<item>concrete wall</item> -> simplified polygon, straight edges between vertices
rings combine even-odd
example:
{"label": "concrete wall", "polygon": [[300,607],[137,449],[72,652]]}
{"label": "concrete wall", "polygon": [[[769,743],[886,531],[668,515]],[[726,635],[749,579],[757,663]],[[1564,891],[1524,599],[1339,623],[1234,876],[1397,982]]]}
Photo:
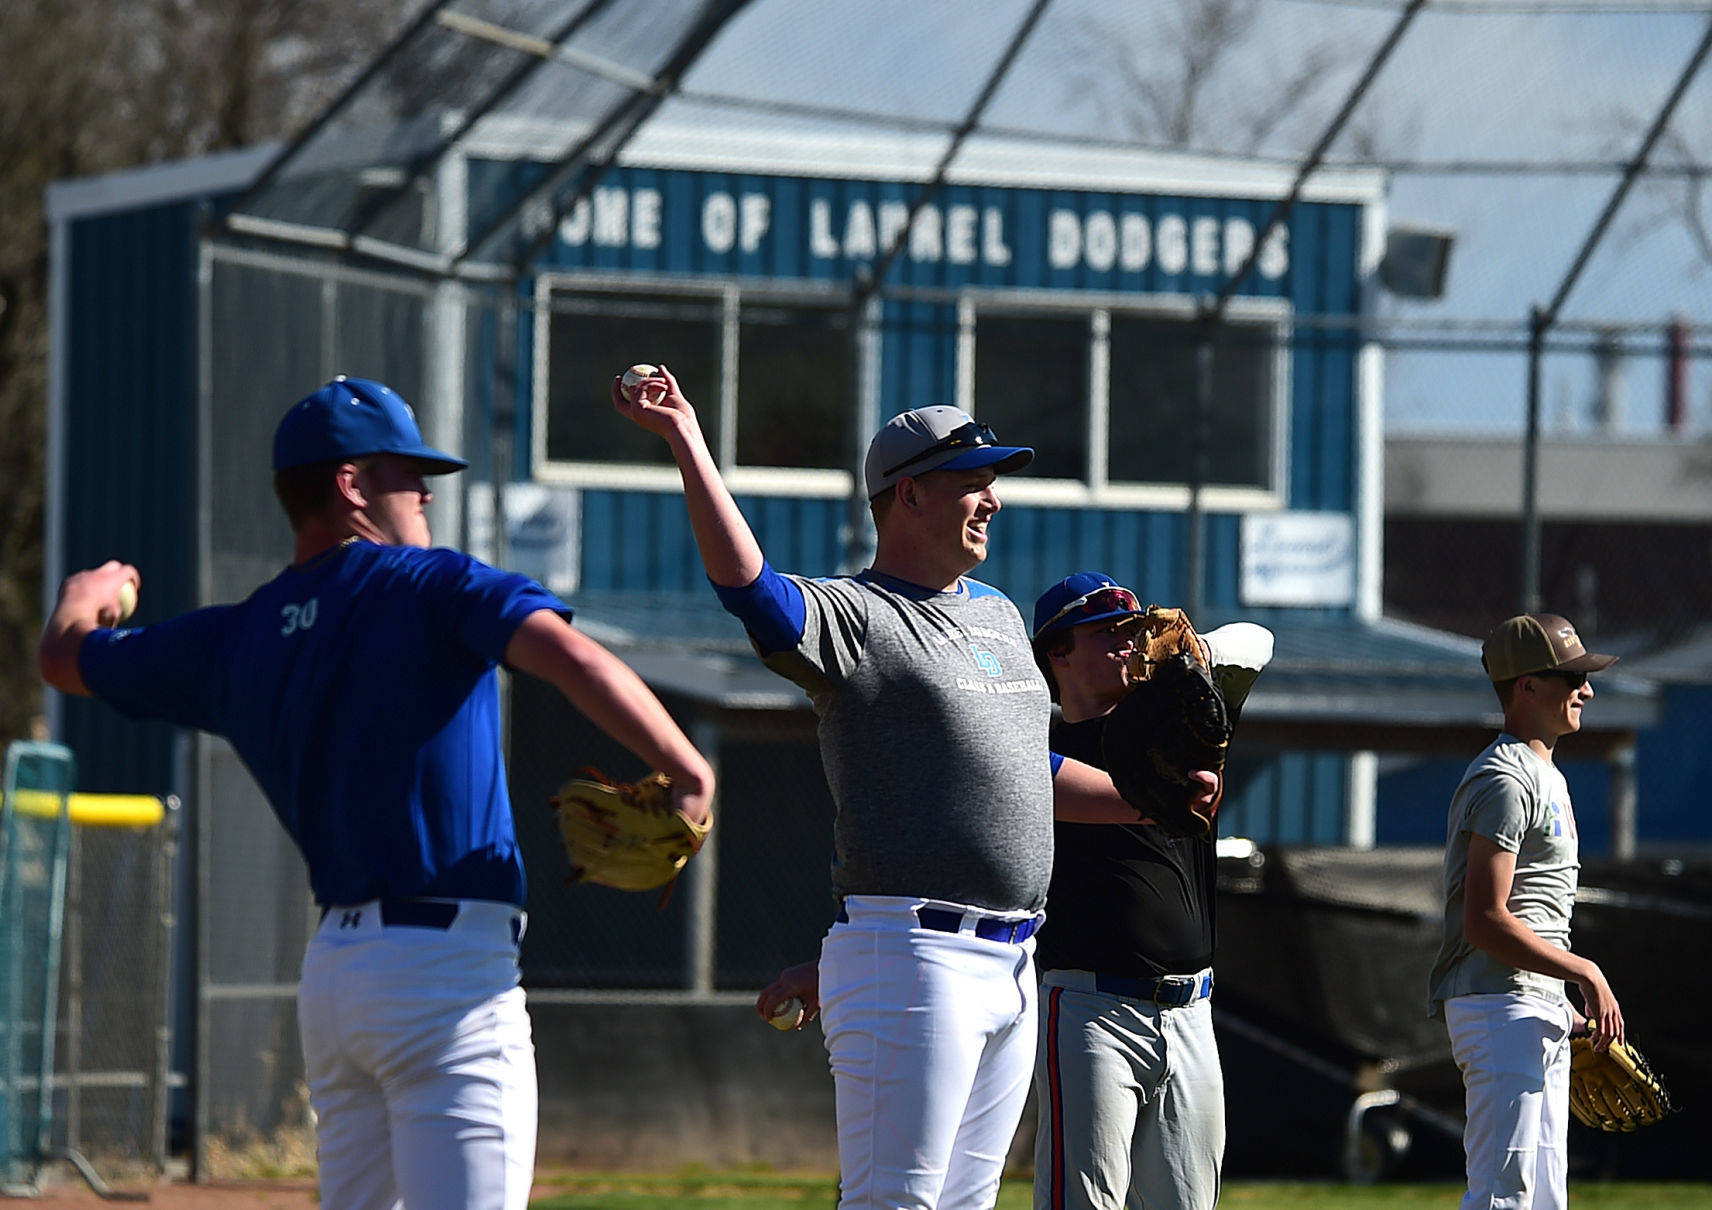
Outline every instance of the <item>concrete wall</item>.
{"label": "concrete wall", "polygon": [[[748,1002],[701,1004],[639,1003],[531,1003],[541,1094],[539,1165],[602,1170],[674,1171],[692,1165],[834,1172],[838,1169],[833,1087],[818,1021],[800,1031],[781,1033],[763,1025]],[[1035,1118],[1030,1104],[1010,1154],[1013,1169],[1031,1165]]]}

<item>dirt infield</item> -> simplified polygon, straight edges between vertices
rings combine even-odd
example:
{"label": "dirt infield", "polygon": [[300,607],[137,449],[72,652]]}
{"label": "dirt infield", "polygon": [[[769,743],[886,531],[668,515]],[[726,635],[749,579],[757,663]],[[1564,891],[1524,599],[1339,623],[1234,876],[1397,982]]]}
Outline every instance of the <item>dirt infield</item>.
{"label": "dirt infield", "polygon": [[[3,1199],[18,1210],[91,1210],[105,1206],[146,1205],[156,1210],[313,1210],[320,1205],[314,1180],[300,1179],[225,1181],[196,1184],[185,1182],[166,1182],[145,1186],[115,1186],[110,1190],[118,1197],[104,1199],[82,1182],[53,1185],[36,1197]],[[536,1184],[531,1197],[551,1196],[564,1191],[550,1181]]]}
{"label": "dirt infield", "polygon": [[314,1181],[295,1180],[224,1182],[199,1184],[168,1182],[145,1186],[120,1186],[112,1190],[127,1200],[104,1199],[83,1183],[55,1185],[34,1198],[13,1199],[19,1210],[91,1210],[95,1207],[146,1204],[159,1210],[308,1210],[319,1205]]}

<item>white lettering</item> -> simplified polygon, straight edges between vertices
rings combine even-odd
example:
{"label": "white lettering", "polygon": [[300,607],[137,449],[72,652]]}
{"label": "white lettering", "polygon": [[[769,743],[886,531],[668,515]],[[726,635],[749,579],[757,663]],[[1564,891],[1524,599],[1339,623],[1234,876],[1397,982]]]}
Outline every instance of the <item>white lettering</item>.
{"label": "white lettering", "polygon": [[1178,274],[1184,271],[1188,261],[1187,225],[1181,215],[1167,215],[1159,219],[1156,230],[1156,254],[1158,266],[1163,273]]}
{"label": "white lettering", "polygon": [[[1258,232],[1251,219],[1108,211],[1059,209],[1048,213],[1045,251],[1048,269],[1139,272],[1153,266],[1166,275],[1192,274],[1204,278],[1233,275],[1253,253],[1258,274],[1271,281],[1285,276],[1290,266],[1288,230],[1272,230],[1255,254]],[[944,208],[924,205],[912,218],[908,202],[853,200],[837,216],[832,199],[811,200],[808,207],[808,252],[813,259],[873,260],[904,240],[912,261],[1000,267],[1012,264],[1014,254],[1006,239],[1004,207],[960,204]],[[666,238],[665,195],[659,188],[597,188],[557,219],[557,238],[568,246],[662,248]],[[701,208],[701,236],[707,249],[714,254],[759,252],[771,235],[773,196],[767,192],[710,192]]]}
{"label": "white lettering", "polygon": [[1145,269],[1152,255],[1151,227],[1145,215],[1125,213],[1120,218],[1120,264],[1123,270],[1133,272]]}
{"label": "white lettering", "polygon": [[876,254],[876,233],[872,211],[866,202],[858,200],[851,205],[846,217],[843,245],[843,251],[846,258],[861,259],[872,259]]}
{"label": "white lettering", "polygon": [[1048,262],[1052,269],[1068,269],[1076,266],[1081,254],[1081,233],[1078,218],[1072,211],[1054,210],[1049,217]]}
{"label": "white lettering", "polygon": [[958,205],[950,208],[947,214],[946,225],[947,256],[950,262],[956,264],[972,264],[976,258],[976,246],[977,212],[973,206]]}
{"label": "white lettering", "polygon": [[597,246],[614,247],[624,245],[628,234],[629,194],[621,188],[597,188],[594,192],[593,238]]}
{"label": "white lettering", "polygon": [[943,260],[942,215],[936,206],[924,206],[916,215],[910,234],[910,255],[915,262]]}
{"label": "white lettering", "polygon": [[635,247],[645,249],[660,247],[661,234],[662,197],[658,190],[643,189],[635,192],[632,199],[632,240]]}
{"label": "white lettering", "polygon": [[730,251],[736,239],[736,205],[730,194],[723,192],[709,194],[703,205],[702,224],[703,239],[711,252],[722,254]]}
{"label": "white lettering", "polygon": [[988,207],[983,214],[983,237],[982,252],[985,263],[992,266],[1003,266],[1011,263],[1012,253],[1005,241],[1003,225],[1003,211],[997,207]]}
{"label": "white lettering", "polygon": [[1288,232],[1286,227],[1279,225],[1273,229],[1264,242],[1258,264],[1259,271],[1263,277],[1273,280],[1283,277],[1289,268]]}
{"label": "white lettering", "polygon": [[589,235],[591,210],[587,198],[578,198],[570,212],[562,217],[558,231],[558,238],[568,245],[575,247],[584,244]]}
{"label": "white lettering", "polygon": [[1110,270],[1116,260],[1118,242],[1116,225],[1110,213],[1103,211],[1094,211],[1087,216],[1084,236],[1086,261],[1090,268],[1102,272]]}
{"label": "white lettering", "polygon": [[1219,272],[1219,224],[1217,219],[1212,217],[1201,217],[1194,220],[1192,228],[1192,260],[1193,272],[1200,276],[1213,276]]}
{"label": "white lettering", "polygon": [[318,598],[311,598],[302,604],[288,604],[281,608],[281,615],[283,622],[280,633],[287,638],[299,630],[306,630],[314,625],[318,614]]}
{"label": "white lettering", "polygon": [[1234,218],[1226,222],[1224,234],[1224,248],[1223,271],[1227,276],[1235,273],[1242,265],[1252,250],[1254,243],[1254,231],[1252,226],[1246,219]]}
{"label": "white lettering", "polygon": [[823,200],[816,200],[810,204],[810,256],[830,260],[838,255],[838,245],[832,234],[830,204]]}
{"label": "white lettering", "polygon": [[545,199],[539,199],[526,206],[520,220],[520,227],[523,234],[531,240],[551,230],[555,221],[554,207]]}
{"label": "white lettering", "polygon": [[746,253],[753,253],[759,248],[764,237],[770,228],[770,211],[771,199],[767,194],[747,193],[742,196],[740,227],[742,250]]}
{"label": "white lettering", "polygon": [[887,201],[881,203],[878,210],[878,241],[880,246],[888,251],[897,243],[899,236],[906,228],[909,218],[909,204],[899,201]]}

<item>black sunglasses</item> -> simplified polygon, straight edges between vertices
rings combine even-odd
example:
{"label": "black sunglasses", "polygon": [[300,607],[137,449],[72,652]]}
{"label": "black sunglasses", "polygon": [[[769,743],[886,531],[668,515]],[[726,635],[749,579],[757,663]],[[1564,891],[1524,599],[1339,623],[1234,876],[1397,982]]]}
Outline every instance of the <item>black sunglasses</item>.
{"label": "black sunglasses", "polygon": [[990,426],[971,421],[960,426],[935,443],[881,472],[882,477],[887,477],[904,468],[922,461],[940,452],[963,447],[979,447],[999,444]]}
{"label": "black sunglasses", "polygon": [[1563,680],[1571,691],[1577,690],[1585,686],[1588,682],[1589,677],[1587,672],[1574,671],[1548,670],[1529,674],[1538,677],[1547,677]]}

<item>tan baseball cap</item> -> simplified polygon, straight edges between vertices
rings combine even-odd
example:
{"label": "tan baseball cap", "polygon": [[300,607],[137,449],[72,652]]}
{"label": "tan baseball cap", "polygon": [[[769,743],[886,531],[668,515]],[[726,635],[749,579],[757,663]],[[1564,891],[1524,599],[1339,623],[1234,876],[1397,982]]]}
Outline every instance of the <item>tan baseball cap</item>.
{"label": "tan baseball cap", "polygon": [[1483,644],[1482,664],[1495,684],[1524,675],[1556,671],[1589,673],[1602,670],[1615,663],[1618,657],[1588,652],[1571,623],[1560,615],[1542,614],[1523,614],[1508,619],[1491,632]]}

